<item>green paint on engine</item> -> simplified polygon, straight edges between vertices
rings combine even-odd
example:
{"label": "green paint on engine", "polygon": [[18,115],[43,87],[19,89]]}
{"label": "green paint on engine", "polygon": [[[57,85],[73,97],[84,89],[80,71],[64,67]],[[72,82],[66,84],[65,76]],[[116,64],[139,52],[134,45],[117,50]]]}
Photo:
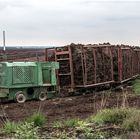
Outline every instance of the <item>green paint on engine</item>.
{"label": "green paint on engine", "polygon": [[34,99],[36,98],[37,90],[42,90],[42,89],[47,91],[47,98],[52,97],[56,95],[56,84],[57,86],[56,77],[56,69],[59,69],[59,63],[57,62],[11,62],[13,63],[5,62],[1,62],[0,65],[0,97],[2,98],[6,98],[9,100],[14,100],[15,98],[15,94],[19,91],[25,92],[24,93],[27,99]]}

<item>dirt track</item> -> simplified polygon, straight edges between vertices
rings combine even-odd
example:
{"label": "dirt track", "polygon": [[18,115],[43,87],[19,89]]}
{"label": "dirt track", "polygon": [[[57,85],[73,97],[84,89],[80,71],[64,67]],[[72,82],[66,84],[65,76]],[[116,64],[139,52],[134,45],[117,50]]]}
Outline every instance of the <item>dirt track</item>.
{"label": "dirt track", "polygon": [[124,105],[127,106],[136,107],[140,108],[140,96],[135,96],[132,94],[126,93],[128,94],[122,94],[122,92],[112,92],[114,93],[104,95],[103,93],[98,95],[96,94],[91,94],[76,96],[63,98],[59,98],[47,100],[43,102],[35,101],[29,101],[23,104],[13,103],[8,103],[2,104],[1,102],[0,116],[6,116],[11,120],[19,121],[22,120],[28,116],[30,116],[33,112],[37,112],[39,109],[45,115],[50,123],[55,120],[60,120],[66,118],[71,118],[78,117],[82,119],[87,117],[94,113],[98,110],[104,108],[108,107],[107,108],[120,106]]}

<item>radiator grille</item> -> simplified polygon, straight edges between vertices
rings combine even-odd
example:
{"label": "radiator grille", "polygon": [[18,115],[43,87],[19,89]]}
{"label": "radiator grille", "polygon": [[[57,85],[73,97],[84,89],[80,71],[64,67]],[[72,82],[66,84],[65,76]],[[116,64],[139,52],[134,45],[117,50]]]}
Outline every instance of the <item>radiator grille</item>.
{"label": "radiator grille", "polygon": [[33,73],[33,67],[22,67],[17,66],[13,67],[13,84],[24,83],[33,83],[33,76],[34,78]]}

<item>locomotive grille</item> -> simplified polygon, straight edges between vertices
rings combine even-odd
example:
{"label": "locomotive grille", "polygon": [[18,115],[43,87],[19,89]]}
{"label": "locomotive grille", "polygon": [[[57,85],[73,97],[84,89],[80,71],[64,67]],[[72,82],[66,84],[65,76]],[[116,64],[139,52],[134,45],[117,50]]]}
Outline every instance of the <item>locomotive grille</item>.
{"label": "locomotive grille", "polygon": [[13,68],[13,84],[22,83],[26,83],[24,84],[29,83],[33,83],[33,73],[32,69],[34,68],[30,67],[20,67],[16,66],[14,67]]}
{"label": "locomotive grille", "polygon": [[25,69],[24,68],[25,72],[24,79],[26,83],[27,81],[27,83],[32,81],[32,77],[31,79],[32,75],[32,74],[31,70],[32,71],[31,67],[29,67]]}

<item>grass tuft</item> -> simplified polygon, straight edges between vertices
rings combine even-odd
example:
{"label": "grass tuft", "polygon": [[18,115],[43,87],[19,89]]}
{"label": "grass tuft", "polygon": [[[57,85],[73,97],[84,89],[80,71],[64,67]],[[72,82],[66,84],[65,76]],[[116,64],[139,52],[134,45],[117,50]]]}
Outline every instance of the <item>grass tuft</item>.
{"label": "grass tuft", "polygon": [[28,118],[27,117],[27,122],[32,123],[33,122],[35,126],[42,126],[46,121],[46,120],[45,116],[41,113],[37,113],[39,112],[35,113],[31,116]]}
{"label": "grass tuft", "polygon": [[79,126],[79,122],[78,124],[79,120],[80,119],[76,119],[72,118],[74,119],[67,119],[67,120],[63,122],[64,127],[75,127]]}
{"label": "grass tuft", "polygon": [[121,109],[115,108],[113,109],[106,109],[102,110],[95,115],[90,117],[90,122],[92,122],[100,125],[105,124],[121,124],[125,118],[127,118],[130,114],[130,110],[125,108],[119,108]]}
{"label": "grass tuft", "polygon": [[55,128],[62,128],[63,126],[63,122],[61,121],[56,121],[51,125]]}
{"label": "grass tuft", "polygon": [[11,122],[8,120],[7,120],[4,125],[3,129],[1,129],[5,132],[3,133],[10,134],[11,134],[15,132],[18,126],[18,124],[12,121]]}
{"label": "grass tuft", "polygon": [[35,127],[33,123],[24,122],[20,124],[17,128],[14,135],[14,138],[19,139],[38,139],[39,138],[38,133],[38,127]]}
{"label": "grass tuft", "polygon": [[124,121],[122,124],[122,128],[129,131],[133,131],[140,132],[140,111],[139,110],[135,110],[135,112],[134,110],[130,117],[125,120]]}

